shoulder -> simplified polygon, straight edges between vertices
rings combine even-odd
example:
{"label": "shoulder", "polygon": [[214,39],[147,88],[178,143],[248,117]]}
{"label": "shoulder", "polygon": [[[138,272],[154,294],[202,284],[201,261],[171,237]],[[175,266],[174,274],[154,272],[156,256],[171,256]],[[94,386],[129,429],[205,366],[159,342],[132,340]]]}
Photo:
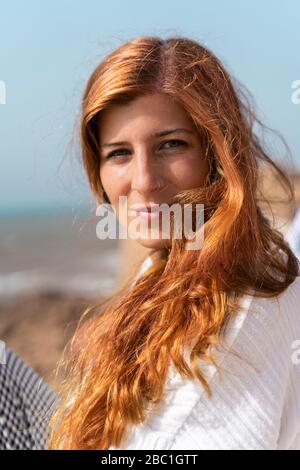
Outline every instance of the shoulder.
{"label": "shoulder", "polygon": [[298,275],[291,284],[281,293],[273,297],[267,297],[253,296],[253,298],[249,310],[248,321],[253,323],[257,322],[263,329],[270,327],[271,331],[280,330],[284,339],[284,337],[289,341],[295,334],[300,336],[300,278]]}
{"label": "shoulder", "polygon": [[300,339],[300,279],[299,275],[282,293],[273,297],[263,297],[255,295],[241,297],[241,309],[237,316],[232,322],[229,328],[228,337],[228,342],[241,350],[261,364],[265,363],[267,358],[273,363],[279,358],[278,368],[285,363],[285,367],[282,371],[288,370],[292,349],[294,342]]}
{"label": "shoulder", "polygon": [[[244,295],[241,300],[241,309],[238,314],[228,325],[228,333],[224,340],[225,349],[213,346],[211,352],[219,366],[221,374],[217,374],[216,367],[199,360],[199,365],[209,382],[212,392],[212,396],[209,400],[198,383],[184,381],[175,371],[167,386],[169,403],[176,402],[176,419],[180,423],[175,445],[180,447],[183,436],[189,437],[193,446],[201,446],[207,444],[207,448],[214,448],[219,446],[223,448],[264,449],[288,449],[296,447],[300,432],[300,279],[298,276],[284,292],[272,298]],[[179,402],[186,404],[184,408],[178,406]],[[186,415],[183,420],[180,411]],[[207,437],[211,433],[212,441]],[[298,344],[298,355],[295,349]]]}

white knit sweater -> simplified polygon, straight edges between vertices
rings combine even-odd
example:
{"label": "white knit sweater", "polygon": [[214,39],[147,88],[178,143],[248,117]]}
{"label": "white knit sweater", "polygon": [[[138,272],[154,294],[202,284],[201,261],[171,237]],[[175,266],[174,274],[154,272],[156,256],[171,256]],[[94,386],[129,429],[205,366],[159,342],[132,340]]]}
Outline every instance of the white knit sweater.
{"label": "white knit sweater", "polygon": [[[198,380],[183,379],[171,364],[162,402],[152,408],[145,423],[131,428],[127,440],[121,449],[199,450],[206,449],[252,449],[283,450],[300,449],[300,276],[293,283],[276,299],[261,298],[250,296],[243,296],[242,303],[246,310],[240,310],[228,329],[226,344],[242,355],[242,361],[233,355],[216,348],[212,351],[221,366],[222,372],[220,378],[215,367],[200,361],[199,365],[205,372],[212,390],[212,397],[209,398]],[[152,263],[151,258],[147,257],[138,274],[143,273]],[[249,360],[256,368],[251,367],[245,358]]]}

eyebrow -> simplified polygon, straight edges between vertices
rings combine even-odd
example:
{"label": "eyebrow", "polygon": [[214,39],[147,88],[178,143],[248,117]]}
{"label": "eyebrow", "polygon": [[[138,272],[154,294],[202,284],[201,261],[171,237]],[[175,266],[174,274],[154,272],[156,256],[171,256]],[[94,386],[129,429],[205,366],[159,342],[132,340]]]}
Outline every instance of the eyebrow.
{"label": "eyebrow", "polygon": [[[176,128],[174,129],[170,129],[161,131],[150,135],[150,138],[160,137],[171,134],[171,133],[180,132],[184,132],[192,134],[195,134],[195,132],[189,129],[181,128]],[[123,141],[119,141],[121,142],[115,142],[105,143],[101,145],[101,148],[108,147],[110,147],[120,145],[125,145],[129,142]]]}

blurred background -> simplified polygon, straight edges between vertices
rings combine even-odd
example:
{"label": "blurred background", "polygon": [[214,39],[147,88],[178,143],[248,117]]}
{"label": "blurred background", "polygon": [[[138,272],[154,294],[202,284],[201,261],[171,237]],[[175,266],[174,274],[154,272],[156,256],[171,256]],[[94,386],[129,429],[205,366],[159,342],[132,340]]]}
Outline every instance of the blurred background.
{"label": "blurred background", "polygon": [[215,52],[233,76],[245,85],[254,97],[258,116],[266,125],[279,131],[290,147],[291,155],[287,153],[280,139],[273,134],[265,137],[273,159],[288,171],[296,191],[296,206],[288,203],[272,172],[266,171],[262,176],[262,186],[269,196],[275,216],[274,222],[285,234],[290,230],[300,199],[300,100],[292,99],[296,81],[300,79],[299,49],[300,45],[300,4],[298,0],[281,1],[273,0],[242,2],[238,0],[182,1],[172,0],[146,2],[113,0],[106,2],[91,0],[56,0],[41,2],[37,0],[1,1],[0,53],[0,258],[0,338],[55,387],[53,371],[63,349],[85,307],[94,301],[110,294],[138,264],[146,252],[132,241],[99,240],[96,236],[96,224],[98,220],[93,211],[94,205],[82,167],[76,121],[84,85],[92,71],[105,55],[126,41],[140,35],[158,35],[164,37],[180,34],[198,40]]}

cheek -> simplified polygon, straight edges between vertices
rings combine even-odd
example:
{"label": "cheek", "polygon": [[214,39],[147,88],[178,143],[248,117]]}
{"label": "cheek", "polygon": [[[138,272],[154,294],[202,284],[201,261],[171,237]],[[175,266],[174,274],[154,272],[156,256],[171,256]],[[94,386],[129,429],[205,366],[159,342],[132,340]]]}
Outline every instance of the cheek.
{"label": "cheek", "polygon": [[102,185],[110,200],[113,205],[117,205],[120,195],[126,195],[127,188],[127,184],[126,177],[124,177],[124,172],[120,172],[117,168],[107,166],[100,169],[100,176]]}
{"label": "cheek", "polygon": [[205,180],[208,173],[208,166],[205,160],[201,160],[198,154],[195,156],[189,156],[184,159],[176,161],[172,166],[173,181],[176,186],[181,189],[191,189],[205,184]]}

